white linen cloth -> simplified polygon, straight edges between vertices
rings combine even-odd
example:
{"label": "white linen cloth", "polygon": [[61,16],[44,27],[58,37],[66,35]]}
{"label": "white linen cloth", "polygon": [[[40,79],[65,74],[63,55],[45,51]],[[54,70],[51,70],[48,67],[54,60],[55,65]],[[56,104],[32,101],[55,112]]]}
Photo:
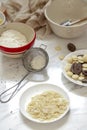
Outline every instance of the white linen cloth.
{"label": "white linen cloth", "polygon": [[36,30],[37,35],[37,37],[42,38],[43,38],[50,33],[51,33],[51,30],[46,19],[44,15],[44,10],[49,3],[50,5],[51,0],[9,0],[5,3],[4,7],[5,5],[6,11],[6,16],[8,21],[15,22],[22,22],[27,24],[34,28],[35,32]]}

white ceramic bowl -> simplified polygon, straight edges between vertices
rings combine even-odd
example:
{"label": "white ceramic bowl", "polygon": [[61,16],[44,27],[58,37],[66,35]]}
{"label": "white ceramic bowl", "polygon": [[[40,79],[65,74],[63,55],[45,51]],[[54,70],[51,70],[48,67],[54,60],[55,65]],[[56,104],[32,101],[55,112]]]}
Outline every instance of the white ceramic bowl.
{"label": "white ceramic bowl", "polygon": [[[32,121],[38,123],[51,123],[57,121],[61,119],[65,116],[66,116],[66,115],[70,108],[70,102],[69,97],[65,90],[64,90],[60,87],[57,86],[53,84],[38,84],[31,87],[30,88],[28,83],[28,89],[25,90],[22,94],[20,98],[19,105],[20,112],[24,115],[23,116]],[[26,110],[28,103],[31,101],[32,97],[36,96],[36,95],[44,93],[42,92],[47,92],[45,91],[54,91],[59,93],[68,101],[67,108],[64,112],[65,113],[63,113],[57,118],[56,118],[49,120],[41,120],[36,118],[36,119],[31,116]]]}
{"label": "white ceramic bowl", "polygon": [[33,28],[23,23],[18,22],[14,22],[12,23],[8,23],[4,25],[0,28],[0,34],[1,34],[5,31],[10,29],[15,30],[23,34],[26,38],[28,42],[29,43],[24,44],[24,45],[19,47],[15,47],[15,44],[14,47],[7,47],[4,45],[0,45],[0,51],[5,55],[13,58],[17,58],[22,56],[24,52],[31,48],[32,47],[34,43],[36,38],[36,34]]}
{"label": "white ceramic bowl", "polygon": [[66,26],[60,25],[60,23],[70,19],[73,21],[84,18],[85,17],[87,17],[87,2],[86,2],[82,0],[75,0],[77,1],[73,0],[54,0],[50,5],[46,7],[45,12],[45,16],[48,21],[49,24],[54,33],[59,36],[65,38],[72,38],[80,36],[85,31],[87,27],[87,20],[84,21],[77,24],[75,24],[71,26]]}

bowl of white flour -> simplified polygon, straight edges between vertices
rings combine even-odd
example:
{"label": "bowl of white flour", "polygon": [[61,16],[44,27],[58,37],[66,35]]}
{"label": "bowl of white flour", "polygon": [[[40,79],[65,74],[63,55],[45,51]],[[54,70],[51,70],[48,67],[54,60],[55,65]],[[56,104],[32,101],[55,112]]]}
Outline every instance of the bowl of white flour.
{"label": "bowl of white flour", "polygon": [[14,57],[14,58],[22,56],[24,52],[31,48],[32,47],[34,43],[36,38],[36,34],[33,28],[23,23],[18,22],[14,22],[12,23],[8,23],[2,26],[2,28],[0,30],[0,51],[5,55],[10,57]]}

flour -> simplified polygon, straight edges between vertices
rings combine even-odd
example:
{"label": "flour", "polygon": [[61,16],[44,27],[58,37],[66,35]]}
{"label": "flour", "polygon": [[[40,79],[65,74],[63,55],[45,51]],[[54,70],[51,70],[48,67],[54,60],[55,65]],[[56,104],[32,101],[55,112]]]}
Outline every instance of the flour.
{"label": "flour", "polygon": [[37,55],[39,56],[34,57],[31,62],[31,67],[36,70],[40,70],[41,69],[45,66],[46,62],[45,58],[43,56]]}
{"label": "flour", "polygon": [[0,45],[7,47],[11,47],[12,48],[24,46],[27,42],[28,44],[28,42],[25,36],[21,33],[15,30],[12,30],[10,29],[5,31],[1,34],[0,41]]}

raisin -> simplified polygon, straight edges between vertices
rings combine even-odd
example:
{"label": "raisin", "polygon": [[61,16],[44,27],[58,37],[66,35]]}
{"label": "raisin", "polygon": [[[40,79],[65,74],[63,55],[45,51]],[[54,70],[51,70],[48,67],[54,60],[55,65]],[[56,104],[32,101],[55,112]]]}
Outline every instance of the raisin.
{"label": "raisin", "polygon": [[68,50],[72,52],[74,52],[76,50],[76,46],[72,43],[68,43],[67,46]]}

